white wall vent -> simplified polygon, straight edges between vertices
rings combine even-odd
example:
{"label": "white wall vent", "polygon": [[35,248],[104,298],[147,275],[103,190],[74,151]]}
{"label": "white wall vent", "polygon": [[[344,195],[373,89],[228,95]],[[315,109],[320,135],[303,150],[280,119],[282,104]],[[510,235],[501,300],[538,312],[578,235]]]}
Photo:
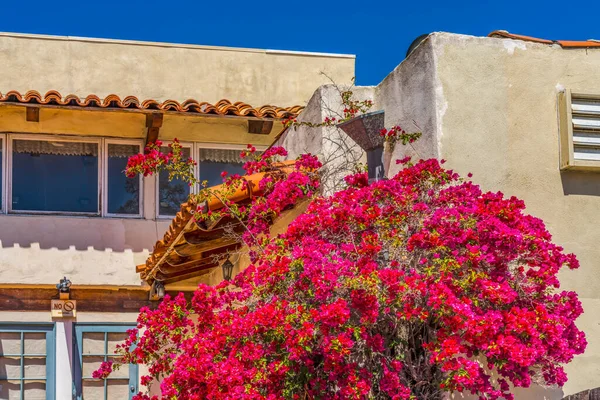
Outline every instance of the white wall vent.
{"label": "white wall vent", "polygon": [[600,169],[600,95],[593,95],[577,93],[567,90],[560,94],[559,101],[560,125],[560,169]]}

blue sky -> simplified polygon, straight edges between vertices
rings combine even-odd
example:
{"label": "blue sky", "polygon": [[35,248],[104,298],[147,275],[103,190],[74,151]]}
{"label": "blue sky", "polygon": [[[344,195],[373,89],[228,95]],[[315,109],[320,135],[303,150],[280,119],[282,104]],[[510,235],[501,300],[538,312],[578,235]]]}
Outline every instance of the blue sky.
{"label": "blue sky", "polygon": [[58,1],[40,0],[18,1],[4,0],[0,9],[0,31],[154,41],[212,45],[356,54],[357,83],[361,85],[376,85],[403,59],[410,43],[420,34],[441,31],[483,36],[496,29],[503,29],[515,33],[552,39],[586,40],[591,38],[600,39],[598,19],[600,12],[600,1],[590,1],[581,6],[558,0],[513,2],[480,0],[456,1],[349,0],[345,1],[309,0],[280,1],[254,0],[154,1]]}

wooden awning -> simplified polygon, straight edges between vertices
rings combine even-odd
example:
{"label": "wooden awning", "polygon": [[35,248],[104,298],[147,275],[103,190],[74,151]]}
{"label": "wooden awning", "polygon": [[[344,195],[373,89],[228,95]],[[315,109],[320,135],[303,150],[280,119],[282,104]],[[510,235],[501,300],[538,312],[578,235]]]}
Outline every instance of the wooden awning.
{"label": "wooden awning", "polygon": [[[204,221],[194,217],[195,212],[198,208],[198,203],[188,202],[181,205],[181,209],[172,221],[162,240],[156,243],[152,252],[145,264],[137,266],[136,270],[144,281],[151,284],[155,281],[159,281],[166,285],[207,274],[220,265],[230,252],[237,250],[242,247],[240,236],[243,231],[243,225],[234,218],[225,217],[209,225]],[[228,200],[239,205],[249,204],[254,197],[262,195],[258,184],[265,174],[260,173],[243,177],[248,183],[246,189],[240,189],[228,196]],[[222,209],[223,203],[214,196],[200,206],[212,211]],[[291,172],[294,161],[281,162],[281,170],[287,173]],[[212,188],[214,192],[218,192],[221,185]]]}

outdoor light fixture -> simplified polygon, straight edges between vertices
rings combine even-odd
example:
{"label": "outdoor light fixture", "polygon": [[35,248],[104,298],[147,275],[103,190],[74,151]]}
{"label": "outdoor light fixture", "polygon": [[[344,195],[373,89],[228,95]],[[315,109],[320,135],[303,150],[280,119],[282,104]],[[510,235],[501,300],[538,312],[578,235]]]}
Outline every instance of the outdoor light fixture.
{"label": "outdoor light fixture", "polygon": [[234,265],[233,265],[228,256],[227,260],[222,264],[223,280],[227,281],[231,280],[232,276],[232,273]]}
{"label": "outdoor light fixture", "polygon": [[65,276],[59,282],[56,286],[57,289],[59,294],[59,298],[62,299],[69,299],[70,295],[70,293],[71,281]]}
{"label": "outdoor light fixture", "polygon": [[164,282],[158,281],[157,280],[153,282],[150,292],[150,300],[159,300],[165,297],[165,287],[163,283]]}
{"label": "outdoor light fixture", "polygon": [[380,132],[384,127],[384,118],[385,114],[383,110],[367,113],[353,118],[336,126],[342,130],[360,146],[367,154],[367,161],[369,182],[385,179],[385,174],[383,158],[384,139]]}

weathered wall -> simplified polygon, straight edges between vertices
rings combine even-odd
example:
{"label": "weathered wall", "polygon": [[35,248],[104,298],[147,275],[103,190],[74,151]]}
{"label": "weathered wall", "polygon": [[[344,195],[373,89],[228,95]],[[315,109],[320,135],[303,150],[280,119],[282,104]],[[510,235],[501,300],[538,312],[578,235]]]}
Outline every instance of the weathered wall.
{"label": "weathered wall", "polygon": [[0,74],[0,91],[18,90],[24,93],[29,90],[36,90],[43,93],[49,90],[57,90],[64,95],[72,93],[81,96],[96,94],[102,98],[111,93],[124,97],[132,94],[140,99],[175,100],[181,101],[190,98],[213,103],[224,98],[234,101],[242,101],[255,106],[270,104],[279,106],[304,105],[317,86],[330,82],[324,73],[337,82],[348,83],[354,75],[354,56],[248,49],[78,38],[0,33],[0,59],[4,60]]}
{"label": "weathered wall", "polygon": [[171,221],[163,219],[156,220],[155,177],[145,177],[144,181],[143,206],[145,219],[86,217],[39,215],[14,215],[0,214],[0,284],[56,284],[63,276],[67,276],[75,285],[129,285],[140,286],[142,282],[135,270],[135,266],[144,263],[156,241],[162,238]]}
{"label": "weathered wall", "polygon": [[[354,171],[354,166],[358,163],[366,164],[366,155],[354,141],[336,126],[316,127],[302,125],[287,129],[274,144],[283,147],[288,151],[288,158],[293,159],[304,153],[310,153],[318,156],[324,166],[321,170],[322,191],[326,194],[330,194],[344,186],[343,178]],[[328,84],[318,88],[311,98],[305,109],[298,118],[298,121],[316,124],[323,122],[326,117],[340,119],[344,117],[341,91],[351,90],[353,94],[352,99],[361,101],[368,100],[374,101],[375,92],[373,87],[355,87],[339,84]]]}
{"label": "weathered wall", "polygon": [[[392,158],[397,159],[409,154],[417,158],[439,157],[448,160],[447,166],[465,176],[469,171],[474,174],[473,180],[485,190],[502,191],[508,196],[514,195],[524,200],[530,213],[544,219],[555,241],[580,258],[581,268],[575,271],[564,271],[560,277],[563,289],[579,292],[585,312],[577,325],[586,332],[589,344],[586,352],[567,367],[570,380],[563,389],[538,387],[516,391],[517,399],[561,399],[565,395],[600,386],[600,317],[596,311],[600,308],[600,228],[594,218],[600,208],[600,173],[564,172],[559,171],[559,132],[557,102],[557,94],[566,87],[575,91],[600,94],[600,50],[564,50],[559,47],[510,40],[479,38],[443,33],[433,33],[374,89],[375,110],[386,110],[386,128],[398,124],[408,131],[422,131],[424,136],[412,146],[396,145]],[[310,147],[320,140],[300,131],[288,135],[283,142],[297,147],[302,141]],[[317,109],[326,90],[319,88],[302,118],[322,116]],[[395,174],[399,168],[392,161],[389,175]]]}
{"label": "weathered wall", "polygon": [[391,176],[399,170],[400,166],[395,164],[394,159],[398,159],[408,155],[424,159],[438,156],[439,149],[435,134],[438,120],[438,109],[435,105],[438,94],[435,84],[435,64],[430,40],[424,40],[412,54],[394,69],[375,89],[375,101],[374,110],[385,110],[385,125],[388,129],[395,125],[399,125],[407,131],[413,132],[418,131],[423,133],[422,137],[414,143],[408,146],[396,145],[388,175]]}
{"label": "weathered wall", "polygon": [[557,118],[557,93],[564,88],[600,94],[600,50],[564,50],[558,47],[509,40],[471,37],[441,33],[431,36],[436,72],[436,110],[440,111],[436,134],[439,155],[448,160],[449,167],[464,175],[472,171],[474,181],[487,190],[499,190],[510,196],[514,195],[524,200],[530,213],[543,219],[556,242],[577,255],[582,264],[580,270],[563,272],[560,277],[564,289],[576,290],[582,299],[585,313],[578,321],[578,326],[586,332],[589,344],[586,353],[568,366],[569,381],[564,389],[565,395],[600,386],[600,299],[600,228],[594,217],[600,209],[600,173],[562,172],[559,168],[559,128]]}

